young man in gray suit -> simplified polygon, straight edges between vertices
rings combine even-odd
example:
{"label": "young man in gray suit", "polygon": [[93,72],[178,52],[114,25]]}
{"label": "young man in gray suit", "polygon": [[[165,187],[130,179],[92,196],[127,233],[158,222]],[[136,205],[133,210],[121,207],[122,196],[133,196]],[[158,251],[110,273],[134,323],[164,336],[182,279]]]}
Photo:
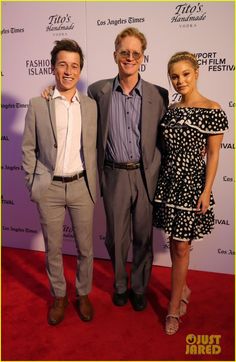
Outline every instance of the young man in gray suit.
{"label": "young man in gray suit", "polygon": [[[89,86],[87,95],[96,100],[99,111],[98,126],[98,168],[100,184],[106,213],[107,225],[106,246],[112,261],[115,275],[113,302],[118,306],[126,305],[129,296],[134,310],[139,311],[145,309],[147,301],[145,296],[153,261],[152,242],[152,206],[161,160],[160,152],[157,146],[159,122],[166,110],[168,103],[168,94],[167,90],[147,82],[140,78],[139,68],[143,60],[147,42],[145,37],[138,29],[130,27],[124,30],[116,37],[115,44],[114,59],[118,66],[119,74],[113,79],[100,80]],[[131,289],[128,294],[128,276],[126,270],[127,255],[132,242],[133,248],[133,258],[130,283]]]}
{"label": "young man in gray suit", "polygon": [[90,321],[93,316],[93,308],[88,296],[91,290],[93,265],[93,242],[92,237],[94,204],[96,197],[96,157],[97,121],[97,109],[95,101],[90,98],[79,93],[76,87],[79,80],[84,61],[84,57],[80,47],[74,40],[64,39],[56,42],[51,52],[51,63],[56,82],[56,86],[49,96],[48,100],[41,97],[31,99],[26,117],[22,148],[23,154],[23,166],[26,173],[26,181],[31,195],[31,199],[37,203],[45,243],[46,255],[46,268],[54,301],[48,312],[48,324],[55,325],[62,321],[68,301],[63,266],[62,250],[63,236],[63,226],[66,208],[68,208],[72,223],[76,246],[78,252],[76,278],[77,305],[80,318],[84,321]]}

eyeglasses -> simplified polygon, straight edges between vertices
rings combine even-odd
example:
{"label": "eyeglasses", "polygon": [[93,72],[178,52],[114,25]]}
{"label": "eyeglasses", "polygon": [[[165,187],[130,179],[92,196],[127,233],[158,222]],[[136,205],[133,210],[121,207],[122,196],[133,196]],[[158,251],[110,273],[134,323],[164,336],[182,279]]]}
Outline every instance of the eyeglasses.
{"label": "eyeglasses", "polygon": [[132,57],[136,60],[138,60],[142,55],[143,54],[135,51],[133,52],[127,51],[122,51],[118,52],[118,53],[121,58],[125,58],[126,59],[131,57],[132,54]]}

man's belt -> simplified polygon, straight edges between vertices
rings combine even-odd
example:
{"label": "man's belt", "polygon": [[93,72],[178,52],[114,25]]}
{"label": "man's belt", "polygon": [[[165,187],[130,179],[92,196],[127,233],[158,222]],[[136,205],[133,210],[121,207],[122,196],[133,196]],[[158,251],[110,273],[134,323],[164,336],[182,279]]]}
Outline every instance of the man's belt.
{"label": "man's belt", "polygon": [[85,176],[85,170],[83,170],[83,171],[73,176],[55,176],[53,177],[53,181],[60,181],[64,183],[66,183],[74,181],[80,179],[80,178]]}
{"label": "man's belt", "polygon": [[107,166],[113,168],[123,169],[128,170],[132,170],[137,169],[141,167],[141,163],[140,162],[134,163],[129,162],[127,163],[118,163],[106,160],[105,161],[105,166]]}

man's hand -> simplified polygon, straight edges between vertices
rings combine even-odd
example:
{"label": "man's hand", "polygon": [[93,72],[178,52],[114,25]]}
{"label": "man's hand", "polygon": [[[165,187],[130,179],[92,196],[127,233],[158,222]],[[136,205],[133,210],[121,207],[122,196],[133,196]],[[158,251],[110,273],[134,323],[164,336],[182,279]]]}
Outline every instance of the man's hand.
{"label": "man's hand", "polygon": [[49,98],[49,97],[51,90],[52,90],[56,87],[52,86],[49,86],[43,90],[41,94],[41,98],[42,97],[48,100]]}

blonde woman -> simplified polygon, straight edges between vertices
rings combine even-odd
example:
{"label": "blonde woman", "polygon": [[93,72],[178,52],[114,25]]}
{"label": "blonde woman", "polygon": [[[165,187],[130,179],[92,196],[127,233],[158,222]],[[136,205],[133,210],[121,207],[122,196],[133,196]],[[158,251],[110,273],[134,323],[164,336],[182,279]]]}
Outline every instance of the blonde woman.
{"label": "blonde woman", "polygon": [[[189,260],[190,247],[192,240],[200,239],[212,231],[214,224],[214,214],[213,209],[214,201],[212,193],[212,188],[217,169],[220,147],[224,132],[228,127],[227,117],[219,104],[205,97],[198,92],[197,83],[199,72],[199,67],[196,57],[190,53],[185,51],[174,54],[168,62],[168,74],[175,91],[181,95],[181,101],[171,105],[161,122],[163,145],[163,155],[160,173],[154,201],[154,226],[164,229],[170,240],[170,252],[172,264],[171,281],[171,296],[166,319],[165,330],[168,335],[174,334],[178,331],[180,318],[186,311],[191,292],[186,282]],[[206,148],[206,163],[202,156],[202,151]]]}

